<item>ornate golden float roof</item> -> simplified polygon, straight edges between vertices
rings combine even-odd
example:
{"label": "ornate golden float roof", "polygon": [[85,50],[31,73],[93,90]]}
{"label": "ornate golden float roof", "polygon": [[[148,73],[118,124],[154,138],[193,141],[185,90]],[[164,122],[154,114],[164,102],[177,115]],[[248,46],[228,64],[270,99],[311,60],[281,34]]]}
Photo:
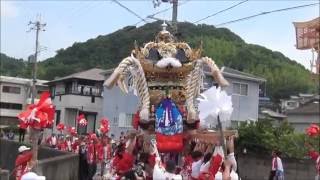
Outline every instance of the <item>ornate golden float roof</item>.
{"label": "ornate golden float roof", "polygon": [[[201,46],[197,49],[193,49],[185,42],[177,42],[173,36],[170,32],[166,30],[166,23],[162,24],[163,29],[156,36],[155,41],[152,41],[145,44],[144,47],[139,47],[136,43],[133,53],[140,62],[145,73],[147,79],[149,80],[156,79],[160,81],[166,79],[170,79],[175,78],[182,79],[186,77],[190,72],[193,68],[194,64],[193,63],[194,60],[201,58],[201,54],[202,50]],[[156,66],[156,62],[162,58],[174,58],[178,59],[177,55],[183,58],[182,66],[180,67],[161,68]],[[159,59],[152,59],[152,56],[157,56]]]}

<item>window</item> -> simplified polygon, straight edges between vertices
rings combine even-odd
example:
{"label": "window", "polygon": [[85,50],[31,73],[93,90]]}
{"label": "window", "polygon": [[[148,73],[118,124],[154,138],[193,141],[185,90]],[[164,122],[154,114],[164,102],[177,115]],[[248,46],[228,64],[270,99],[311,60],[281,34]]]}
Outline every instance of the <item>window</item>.
{"label": "window", "polygon": [[0,102],[0,108],[3,109],[9,109],[18,110],[22,110],[22,104],[10,103]]}
{"label": "window", "polygon": [[60,110],[56,110],[56,124],[57,126],[60,122],[61,116],[61,111]]}
{"label": "window", "polygon": [[233,83],[233,94],[240,94],[240,83]]}
{"label": "window", "polygon": [[119,116],[119,121],[118,126],[121,127],[132,127],[132,120],[133,114],[120,113]]}
{"label": "window", "polygon": [[21,92],[21,88],[20,87],[8,86],[3,86],[2,91],[3,92],[7,93],[20,94]]}
{"label": "window", "polygon": [[91,96],[91,103],[95,103],[95,96]]}
{"label": "window", "polygon": [[240,84],[240,94],[243,95],[247,96],[248,94],[248,85],[246,84]]}
{"label": "window", "polygon": [[233,94],[247,96],[248,94],[248,84],[237,83],[233,83]]}
{"label": "window", "polygon": [[116,126],[118,123],[118,117],[114,117],[113,120],[113,126]]}
{"label": "window", "polygon": [[58,95],[65,94],[65,86],[62,84],[58,84],[57,86],[56,84],[55,91],[55,95]]}

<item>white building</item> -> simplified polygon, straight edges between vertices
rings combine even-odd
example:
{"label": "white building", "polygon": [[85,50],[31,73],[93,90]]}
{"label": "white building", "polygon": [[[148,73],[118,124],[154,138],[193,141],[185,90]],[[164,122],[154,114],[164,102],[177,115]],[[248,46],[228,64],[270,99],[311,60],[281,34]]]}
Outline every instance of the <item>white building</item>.
{"label": "white building", "polygon": [[[17,116],[20,112],[26,108],[26,105],[31,103],[31,95],[32,79],[19,78],[15,77],[4,76],[0,76],[0,124],[7,125],[13,124],[17,124],[18,122]],[[38,98],[42,91],[48,90],[48,86],[43,83],[49,82],[44,80],[37,80],[36,86]]]}
{"label": "white building", "polygon": [[319,101],[319,97],[317,97],[312,100],[303,104],[300,104],[299,107],[291,110],[287,110],[285,114],[289,117],[287,119],[288,121],[296,131],[303,133],[304,133],[306,128],[310,126],[310,124],[314,123],[315,124],[319,124],[320,122],[320,116]]}
{"label": "white building", "polygon": [[297,96],[290,96],[290,98],[288,99],[282,99],[280,100],[281,112],[287,112],[288,110],[292,110],[298,108],[302,105],[307,103],[317,97],[316,95],[312,94],[303,94],[301,93]]}
{"label": "white building", "polygon": [[77,127],[78,133],[85,133],[94,132],[99,126],[99,121],[102,117],[102,108],[103,96],[102,98],[104,76],[100,74],[105,71],[97,68],[93,68],[86,71],[80,72],[64,77],[56,79],[47,83],[49,86],[52,97],[52,100],[56,108],[55,122],[54,125],[53,130],[56,131],[56,125],[61,122],[68,126],[76,127],[76,120],[79,114],[84,114],[86,119],[88,120],[88,125],[85,127]]}

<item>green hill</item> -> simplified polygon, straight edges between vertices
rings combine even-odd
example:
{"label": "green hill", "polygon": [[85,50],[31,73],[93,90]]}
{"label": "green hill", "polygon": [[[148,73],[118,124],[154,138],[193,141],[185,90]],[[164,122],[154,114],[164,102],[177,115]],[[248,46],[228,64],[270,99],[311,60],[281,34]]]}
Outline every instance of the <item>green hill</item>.
{"label": "green hill", "polygon": [[[284,97],[301,92],[309,92],[314,89],[309,72],[301,65],[293,61],[286,57],[281,53],[272,51],[262,46],[245,43],[241,38],[226,28],[218,28],[208,25],[196,25],[185,22],[179,24],[179,33],[178,38],[189,43],[193,47],[197,47],[203,41],[204,55],[213,58],[219,66],[227,66],[239,70],[263,77],[267,79],[267,91],[270,96],[276,99]],[[113,33],[106,35],[102,35],[82,43],[75,43],[70,47],[58,50],[57,55],[44,61],[39,64],[39,78],[46,79],[52,79],[56,77],[61,77],[73,73],[95,67],[106,68],[111,68],[117,66],[120,61],[125,57],[129,55],[134,46],[135,39],[141,47],[145,42],[153,40],[155,36],[159,31],[161,22],[153,22],[137,28],[132,26],[128,26]]]}
{"label": "green hill", "polygon": [[0,74],[3,75],[17,77],[31,77],[31,71],[29,71],[30,67],[28,67],[28,63],[22,59],[18,59],[6,56],[5,54],[1,53],[0,54]]}

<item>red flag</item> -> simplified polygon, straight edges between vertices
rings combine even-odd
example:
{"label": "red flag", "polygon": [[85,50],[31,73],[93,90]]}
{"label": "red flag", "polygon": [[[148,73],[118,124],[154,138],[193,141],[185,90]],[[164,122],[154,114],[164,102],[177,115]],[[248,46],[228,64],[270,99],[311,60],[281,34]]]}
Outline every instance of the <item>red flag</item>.
{"label": "red flag", "polygon": [[43,92],[40,97],[40,99],[38,103],[29,105],[26,110],[22,112],[18,115],[18,119],[21,121],[20,124],[23,128],[24,127],[30,126],[37,129],[47,128],[52,126],[54,120],[54,116],[55,110],[54,106],[52,103],[49,92]]}

